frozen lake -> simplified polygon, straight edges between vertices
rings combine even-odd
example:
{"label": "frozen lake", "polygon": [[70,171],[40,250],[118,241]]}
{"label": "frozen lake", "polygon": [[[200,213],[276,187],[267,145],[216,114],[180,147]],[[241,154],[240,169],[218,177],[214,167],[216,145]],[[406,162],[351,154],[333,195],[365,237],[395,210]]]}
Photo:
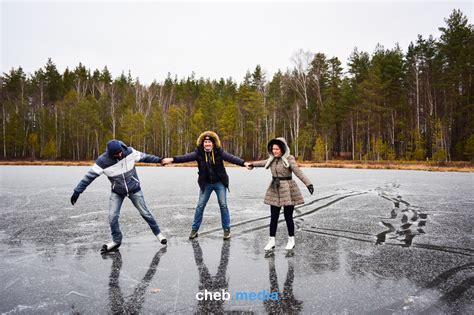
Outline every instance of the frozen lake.
{"label": "frozen lake", "polygon": [[[99,178],[82,194],[74,207],[68,202],[73,189],[87,171],[88,167],[34,166],[0,166],[0,313],[142,313],[226,311],[328,313],[473,313],[474,255],[473,240],[474,174],[386,170],[302,169],[315,185],[315,194],[311,196],[299,180],[306,203],[295,210],[296,244],[294,255],[285,255],[287,232],[282,214],[277,233],[277,247],[274,254],[266,258],[263,249],[268,239],[269,207],[262,202],[271,177],[269,170],[229,168],[230,188],[228,203],[231,215],[232,239],[223,242],[217,199],[213,193],[208,204],[198,240],[189,242],[188,237],[199,192],[196,168],[137,167],[146,201],[169,240],[169,246],[162,248],[129,200],[124,202],[120,221],[124,238],[119,252],[101,257],[98,251],[103,243],[110,240],[107,218],[110,185],[105,176]],[[198,300],[199,292],[227,292],[230,299]],[[276,292],[279,298],[273,301],[269,295]]]}

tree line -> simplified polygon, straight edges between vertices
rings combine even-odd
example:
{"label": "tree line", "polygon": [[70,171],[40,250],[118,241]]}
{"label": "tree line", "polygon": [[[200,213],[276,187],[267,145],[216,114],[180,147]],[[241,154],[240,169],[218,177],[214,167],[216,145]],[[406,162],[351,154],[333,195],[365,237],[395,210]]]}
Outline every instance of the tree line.
{"label": "tree line", "polygon": [[474,45],[473,26],[459,9],[453,11],[440,29],[440,38],[417,36],[404,53],[398,44],[390,50],[378,45],[372,54],[354,49],[349,57],[345,73],[337,56],[330,58],[324,54],[300,50],[293,54],[290,67],[267,79],[259,64],[239,84],[232,79],[198,79],[193,75],[179,79],[170,75],[162,82],[145,85],[128,73],[114,78],[107,68],[91,70],[80,63],[76,68],[60,73],[51,59],[33,74],[26,74],[20,66],[0,75],[1,127],[1,159],[59,159],[76,160],[93,159],[104,150],[106,141],[113,138],[121,139],[139,150],[163,156],[172,156],[193,150],[198,135],[205,130],[214,130],[219,134],[226,150],[248,159],[258,159],[266,156],[266,143],[270,138],[282,136],[288,140],[292,153],[300,160],[322,161],[332,159],[373,160],[427,160],[442,161],[474,159],[474,108],[473,89]]}

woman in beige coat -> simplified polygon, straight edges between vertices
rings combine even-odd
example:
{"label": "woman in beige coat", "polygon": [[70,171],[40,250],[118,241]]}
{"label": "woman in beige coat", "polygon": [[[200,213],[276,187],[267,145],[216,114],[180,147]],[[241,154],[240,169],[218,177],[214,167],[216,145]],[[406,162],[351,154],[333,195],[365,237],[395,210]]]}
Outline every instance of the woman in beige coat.
{"label": "woman in beige coat", "polygon": [[270,239],[268,243],[265,247],[266,252],[275,248],[275,238],[281,206],[284,208],[284,215],[288,230],[289,239],[285,249],[290,250],[295,247],[293,213],[295,205],[303,204],[304,200],[300,190],[295,182],[292,178],[292,172],[306,185],[310,193],[313,194],[314,188],[311,182],[303,173],[299,168],[294,157],[290,154],[290,150],[284,138],[277,138],[271,140],[268,144],[269,159],[250,163],[254,167],[261,167],[270,168],[272,175],[272,181],[268,188],[265,196],[264,203],[271,206]]}

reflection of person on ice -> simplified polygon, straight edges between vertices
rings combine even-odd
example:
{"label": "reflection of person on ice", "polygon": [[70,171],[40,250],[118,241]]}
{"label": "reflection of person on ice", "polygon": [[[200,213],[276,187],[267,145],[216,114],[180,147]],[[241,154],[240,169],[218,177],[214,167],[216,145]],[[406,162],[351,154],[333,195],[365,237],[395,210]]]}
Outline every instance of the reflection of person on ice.
{"label": "reflection of person on ice", "polygon": [[[215,276],[211,275],[207,266],[204,262],[202,249],[197,239],[191,240],[193,249],[195,261],[199,274],[199,292],[195,295],[199,302],[198,303],[198,308],[197,313],[200,314],[220,314],[224,313],[223,303],[227,300],[222,295],[226,293],[230,299],[230,295],[228,292],[229,280],[227,277],[227,267],[229,262],[230,250],[230,242],[224,240],[221,249],[221,254],[219,264]],[[214,296],[216,293],[221,295],[222,299],[217,299],[209,298],[209,296]]]}
{"label": "reflection of person on ice", "polygon": [[275,246],[275,237],[281,208],[283,205],[285,220],[287,225],[289,237],[286,247],[287,251],[293,249],[295,245],[293,216],[294,206],[299,204],[303,204],[304,200],[302,194],[292,176],[292,172],[306,185],[310,193],[313,194],[314,190],[312,183],[299,168],[294,157],[290,154],[290,150],[284,138],[277,138],[271,140],[268,144],[269,159],[251,163],[249,166],[270,168],[273,178],[271,183],[266,192],[264,203],[271,206],[270,239],[268,243],[265,247],[267,251],[272,250]]}
{"label": "reflection of person on ice", "polygon": [[103,245],[102,251],[109,251],[118,248],[122,241],[122,235],[119,224],[119,219],[121,207],[124,199],[128,197],[140,213],[143,218],[148,224],[154,234],[162,244],[166,244],[167,240],[161,232],[159,227],[155,219],[145,203],[144,197],[135,167],[135,162],[155,163],[159,163],[163,160],[159,157],[140,152],[131,147],[128,147],[121,141],[115,139],[108,142],[106,152],[99,156],[93,166],[76,187],[70,200],[73,206],[81,194],[91,182],[99,176],[105,174],[111,183],[111,193],[109,205],[109,221],[112,237],[112,242]]}
{"label": "reflection of person on ice", "polygon": [[270,314],[297,314],[301,312],[303,304],[301,300],[296,299],[293,292],[294,272],[294,268],[292,260],[288,260],[288,269],[286,279],[284,283],[283,291],[280,291],[279,287],[277,274],[275,264],[275,257],[272,255],[268,261],[269,269],[270,291],[271,295],[276,293],[278,297],[277,299],[268,299],[263,301],[266,311]]}
{"label": "reflection of person on ice", "polygon": [[193,161],[197,161],[199,172],[198,183],[200,187],[200,194],[189,239],[193,239],[198,236],[198,231],[202,221],[204,210],[212,192],[215,191],[217,196],[221,214],[221,221],[224,232],[224,239],[230,239],[230,216],[227,204],[227,198],[226,191],[229,185],[229,178],[223,163],[226,161],[241,166],[249,167],[249,163],[247,163],[242,159],[227,152],[222,149],[219,137],[215,132],[209,131],[205,131],[197,139],[195,151],[181,156],[177,156],[163,159],[163,165],[170,163],[180,163]]}
{"label": "reflection of person on ice", "polygon": [[166,253],[167,249],[166,247],[162,247],[154,256],[146,273],[142,280],[137,284],[132,294],[125,300],[121,290],[119,278],[122,266],[122,258],[119,250],[114,253],[102,253],[102,259],[112,259],[111,273],[109,279],[109,302],[111,314],[139,314],[144,304],[147,293],[147,289],[157,270],[162,256]]}

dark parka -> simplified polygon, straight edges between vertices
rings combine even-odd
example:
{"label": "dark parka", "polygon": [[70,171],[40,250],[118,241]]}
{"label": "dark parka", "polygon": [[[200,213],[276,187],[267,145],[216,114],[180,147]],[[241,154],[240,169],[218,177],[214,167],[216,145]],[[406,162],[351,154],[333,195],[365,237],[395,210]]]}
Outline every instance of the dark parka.
{"label": "dark parka", "polygon": [[210,164],[214,172],[227,189],[229,186],[229,179],[223,162],[226,161],[243,167],[245,162],[244,160],[229,153],[222,149],[220,140],[217,134],[211,131],[204,131],[198,138],[196,142],[197,147],[196,147],[195,151],[184,155],[173,157],[173,163],[181,163],[193,161],[197,161],[198,167],[198,181],[201,191],[204,191],[209,179],[209,165],[206,161],[206,154],[203,147],[203,143],[206,136],[212,138],[214,145],[212,154],[213,158],[211,159]]}

